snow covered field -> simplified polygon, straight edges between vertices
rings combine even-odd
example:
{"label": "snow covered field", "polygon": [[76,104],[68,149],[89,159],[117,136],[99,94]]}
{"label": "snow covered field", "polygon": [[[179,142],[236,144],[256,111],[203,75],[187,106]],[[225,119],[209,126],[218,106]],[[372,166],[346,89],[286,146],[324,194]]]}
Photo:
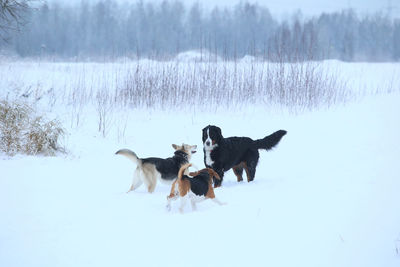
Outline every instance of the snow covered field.
{"label": "snow covered field", "polygon": [[[77,84],[80,76],[77,66],[69,63],[53,63],[21,62],[0,64],[2,96],[21,95],[28,87],[41,89],[33,92],[50,92],[45,100],[38,100],[38,108],[60,119],[68,133],[64,141],[68,154],[55,157],[0,156],[0,266],[318,266],[381,267],[400,266],[400,164],[400,122],[400,64],[343,63],[334,61],[323,63],[333,65],[357,97],[354,101],[341,105],[298,113],[289,112],[285,107],[240,105],[211,111],[174,107],[169,110],[139,108],[108,111],[109,123],[105,137],[98,130],[99,111],[94,107],[79,107],[63,102],[61,93],[71,82]],[[254,183],[238,183],[232,171],[227,172],[222,187],[215,190],[217,197],[228,205],[219,206],[209,200],[198,205],[198,211],[192,212],[189,204],[183,215],[178,212],[178,202],[173,203],[172,212],[167,212],[165,208],[169,187],[159,183],[154,194],[148,194],[143,187],[126,195],[135,166],[127,159],[113,154],[120,148],[130,148],[141,157],[169,157],[173,154],[172,143],[196,144],[200,148],[192,161],[199,167],[204,166],[200,130],[209,123],[221,126],[224,136],[248,136],[255,139],[263,137],[281,128],[289,132],[272,152],[262,151]],[[105,74],[112,65],[93,64],[94,68],[85,75],[95,77],[96,69]],[[94,86],[102,82],[91,77]]]}

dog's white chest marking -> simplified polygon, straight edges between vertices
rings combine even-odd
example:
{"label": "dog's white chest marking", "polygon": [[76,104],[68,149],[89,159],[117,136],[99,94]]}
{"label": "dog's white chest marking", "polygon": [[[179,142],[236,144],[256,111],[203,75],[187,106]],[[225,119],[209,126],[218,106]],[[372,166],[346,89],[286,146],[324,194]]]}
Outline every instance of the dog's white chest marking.
{"label": "dog's white chest marking", "polygon": [[209,166],[213,166],[211,165],[215,162],[213,160],[212,162],[211,155],[211,151],[213,151],[206,148],[205,151],[205,157],[206,165]]}
{"label": "dog's white chest marking", "polygon": [[[204,143],[203,146],[204,144],[205,157],[205,161],[207,166],[211,166],[215,163],[214,162],[211,157],[211,154],[212,150],[218,146],[217,144],[212,145],[212,140],[210,137],[209,132],[209,128],[207,131],[207,138]],[[209,145],[206,144],[208,143]]]}

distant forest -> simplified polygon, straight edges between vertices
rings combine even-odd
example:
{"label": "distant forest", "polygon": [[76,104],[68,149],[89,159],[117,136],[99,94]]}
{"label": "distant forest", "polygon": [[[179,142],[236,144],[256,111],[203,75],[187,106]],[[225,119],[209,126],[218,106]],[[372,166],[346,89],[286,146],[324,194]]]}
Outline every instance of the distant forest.
{"label": "distant forest", "polygon": [[298,12],[282,22],[278,20],[269,12],[268,7],[242,2],[231,8],[216,8],[206,13],[198,3],[186,8],[181,1],[165,1],[159,4],[144,3],[140,1],[133,3],[121,4],[111,0],[90,4],[86,0],[74,6],[64,6],[56,4],[44,4],[26,14],[26,24],[17,32],[12,32],[7,36],[0,39],[0,50],[10,49],[22,57],[50,57],[82,60],[101,57],[114,58],[120,57],[168,59],[188,50],[196,50],[206,54],[216,55],[225,60],[233,60],[249,55],[265,59],[286,61],[336,59],[347,61],[400,61],[400,19],[391,19],[388,14],[378,13],[361,16],[351,9],[304,19]]}

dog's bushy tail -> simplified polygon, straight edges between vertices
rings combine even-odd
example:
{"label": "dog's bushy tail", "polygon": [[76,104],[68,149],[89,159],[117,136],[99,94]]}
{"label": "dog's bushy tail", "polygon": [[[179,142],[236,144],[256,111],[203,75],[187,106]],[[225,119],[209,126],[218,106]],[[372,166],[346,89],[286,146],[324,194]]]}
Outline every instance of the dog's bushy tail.
{"label": "dog's bushy tail", "polygon": [[140,158],[132,151],[128,149],[123,149],[119,150],[114,154],[126,156],[128,158],[133,161],[136,165],[141,166],[142,162]]}
{"label": "dog's bushy tail", "polygon": [[190,163],[186,163],[188,164],[185,164],[182,166],[181,167],[179,170],[178,175],[178,180],[181,180],[183,176],[183,175],[186,170],[187,169],[193,165]]}
{"label": "dog's bushy tail", "polygon": [[259,149],[264,149],[269,150],[271,149],[278,144],[283,136],[286,135],[287,131],[283,130],[279,130],[268,136],[262,139],[255,140],[255,146]]}

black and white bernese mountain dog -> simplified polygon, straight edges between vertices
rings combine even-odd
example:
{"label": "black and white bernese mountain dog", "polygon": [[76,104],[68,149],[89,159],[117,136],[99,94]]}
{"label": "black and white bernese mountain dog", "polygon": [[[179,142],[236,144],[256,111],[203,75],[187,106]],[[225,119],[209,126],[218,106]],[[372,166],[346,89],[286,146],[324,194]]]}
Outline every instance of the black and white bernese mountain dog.
{"label": "black and white bernese mountain dog", "polygon": [[233,168],[234,173],[237,177],[238,182],[243,180],[242,175],[244,169],[246,172],[248,182],[253,181],[255,176],[257,163],[259,158],[259,149],[269,150],[278,144],[281,139],[287,132],[284,130],[277,131],[272,134],[267,136],[262,139],[254,140],[248,137],[235,137],[223,138],[221,130],[218,126],[209,125],[203,129],[202,138],[203,143],[204,159],[205,167],[214,169],[217,172],[221,179],[220,180],[214,179],[214,187],[217,187],[221,185],[224,173],[230,169]]}

